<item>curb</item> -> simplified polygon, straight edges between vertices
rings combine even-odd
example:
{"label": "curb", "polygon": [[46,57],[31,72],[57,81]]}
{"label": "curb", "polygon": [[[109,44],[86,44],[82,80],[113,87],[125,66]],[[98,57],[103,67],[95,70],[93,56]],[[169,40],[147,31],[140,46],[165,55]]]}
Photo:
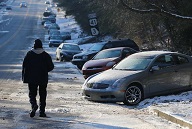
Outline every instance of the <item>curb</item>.
{"label": "curb", "polygon": [[187,128],[192,129],[192,123],[182,120],[171,115],[156,109],[153,109],[156,114],[157,112],[157,116],[165,119],[172,122],[180,125],[184,127],[189,127]]}

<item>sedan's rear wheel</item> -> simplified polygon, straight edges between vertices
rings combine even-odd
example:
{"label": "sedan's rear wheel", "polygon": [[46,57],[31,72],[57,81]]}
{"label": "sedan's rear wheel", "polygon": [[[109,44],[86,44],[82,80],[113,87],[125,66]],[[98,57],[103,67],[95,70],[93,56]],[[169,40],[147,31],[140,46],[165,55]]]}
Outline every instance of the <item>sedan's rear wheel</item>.
{"label": "sedan's rear wheel", "polygon": [[142,98],[143,94],[142,96],[142,90],[137,86],[131,86],[127,88],[124,96],[124,104],[129,105],[136,105],[141,101],[143,97]]}

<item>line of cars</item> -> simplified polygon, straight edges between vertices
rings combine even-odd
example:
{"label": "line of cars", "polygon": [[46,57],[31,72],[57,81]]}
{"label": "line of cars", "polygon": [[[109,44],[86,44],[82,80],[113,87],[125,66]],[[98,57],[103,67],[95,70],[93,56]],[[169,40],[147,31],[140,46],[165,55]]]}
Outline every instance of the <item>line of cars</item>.
{"label": "line of cars", "polygon": [[102,47],[108,43],[102,44],[96,43],[96,47],[91,48],[89,49],[93,51],[89,53],[94,55],[91,59],[84,53],[74,55],[72,62],[73,62],[75,57],[81,56],[83,58],[75,58],[80,60],[83,59],[87,59],[83,65],[82,72],[86,80],[85,81],[82,87],[82,95],[85,99],[93,101],[106,102],[122,102],[127,105],[136,105],[140,103],[143,99],[160,95],[164,95],[182,92],[185,91],[192,90],[192,57],[190,56],[175,52],[165,51],[146,51],[142,52],[138,49],[137,45],[133,45],[134,43],[128,47],[121,47],[114,43],[116,46],[112,47],[112,43],[109,47]]}
{"label": "line of cars", "polygon": [[56,14],[52,11],[52,7],[50,7],[51,3],[49,1],[45,1],[46,5],[47,4],[49,5],[47,6],[45,11],[43,12],[43,16],[41,20],[41,24],[43,25],[46,30],[47,28],[49,43],[49,47],[58,47],[62,42],[63,44],[64,40],[71,39],[71,36],[69,32],[60,32],[60,28],[58,24],[56,22]]}
{"label": "line of cars", "polygon": [[56,60],[63,61],[68,61],[72,60],[73,56],[74,55],[81,52],[81,51],[80,47],[76,44],[70,43],[64,43],[65,40],[69,40],[71,39],[71,35],[70,32],[66,32],[60,31],[60,27],[56,22],[56,14],[52,11],[52,7],[53,7],[57,6],[55,4],[48,1],[44,1],[46,2],[44,3],[48,5],[45,10],[42,18],[41,23],[47,31],[48,35],[49,43],[49,47],[57,47],[56,52]]}
{"label": "line of cars", "polygon": [[183,91],[192,90],[192,57],[182,54],[176,52],[164,51],[150,51],[140,52],[139,48],[135,42],[129,39],[120,39],[116,40],[96,43],[86,52],[82,52],[77,44],[65,43],[59,43],[56,52],[56,59],[62,61],[70,61],[74,64],[80,69],[82,69],[83,74],[86,79],[82,87],[82,95],[85,99],[93,101],[110,102],[122,102],[127,105],[136,105],[140,103],[143,99],[159,95],[170,94]]}

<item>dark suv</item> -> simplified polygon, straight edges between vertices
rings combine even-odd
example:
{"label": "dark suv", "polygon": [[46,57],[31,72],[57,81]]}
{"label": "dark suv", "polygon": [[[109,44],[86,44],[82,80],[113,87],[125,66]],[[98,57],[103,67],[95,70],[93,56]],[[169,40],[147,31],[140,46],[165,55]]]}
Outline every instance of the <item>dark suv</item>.
{"label": "dark suv", "polygon": [[93,55],[94,56],[100,51],[104,49],[119,47],[129,47],[135,49],[137,51],[139,51],[139,47],[138,46],[133,40],[129,39],[119,39],[115,40],[112,40],[105,42],[94,43],[94,44],[88,51],[77,54],[73,56],[72,62],[75,66],[76,64],[78,68],[81,69],[85,62],[86,62],[91,59],[92,59]]}

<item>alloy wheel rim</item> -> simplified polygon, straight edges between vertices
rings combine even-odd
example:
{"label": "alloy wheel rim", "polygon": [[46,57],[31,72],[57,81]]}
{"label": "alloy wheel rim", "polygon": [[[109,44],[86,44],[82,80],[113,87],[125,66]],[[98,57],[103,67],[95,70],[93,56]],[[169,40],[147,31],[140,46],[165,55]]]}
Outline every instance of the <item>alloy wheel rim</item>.
{"label": "alloy wheel rim", "polygon": [[125,96],[128,103],[133,104],[137,104],[141,99],[141,90],[136,86],[133,86],[129,87],[126,91]]}

